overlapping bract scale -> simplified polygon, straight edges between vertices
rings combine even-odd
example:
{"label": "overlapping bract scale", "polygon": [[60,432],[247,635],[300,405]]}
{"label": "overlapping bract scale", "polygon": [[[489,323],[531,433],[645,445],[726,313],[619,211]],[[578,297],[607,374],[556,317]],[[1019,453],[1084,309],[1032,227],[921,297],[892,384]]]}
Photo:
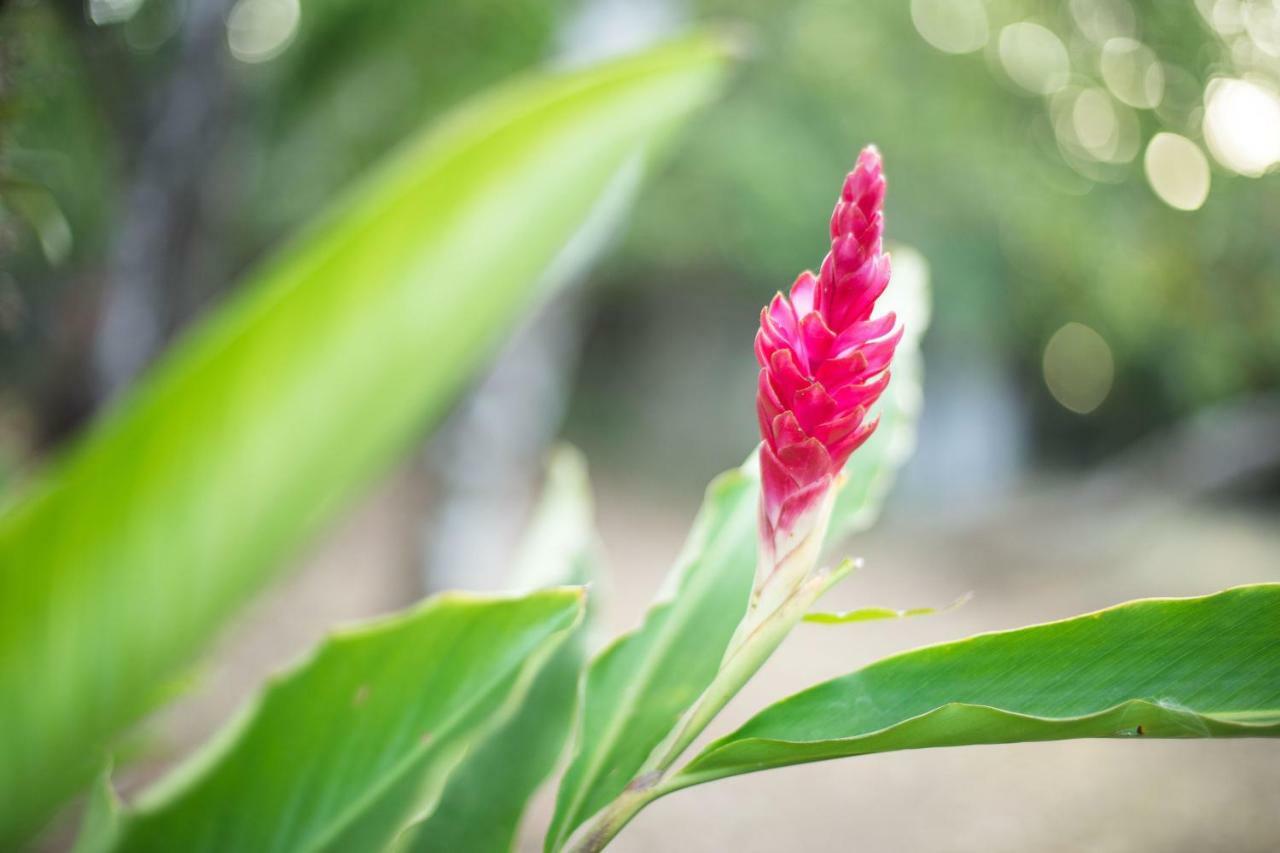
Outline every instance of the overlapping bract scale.
{"label": "overlapping bract scale", "polygon": [[761,452],[763,489],[762,516],[764,539],[771,542],[776,531],[790,529],[793,522],[823,496],[853,451],[873,433],[877,422],[866,415],[889,382],[889,364],[902,333],[892,312],[873,319],[874,306],[890,281],[890,262],[883,249],[885,183],[879,153],[870,146],[860,154],[856,168],[847,176],[831,218],[831,247],[816,276],[807,270],[797,278],[787,297],[780,293],[763,309],[755,349],[760,368],[757,410],[764,442]]}

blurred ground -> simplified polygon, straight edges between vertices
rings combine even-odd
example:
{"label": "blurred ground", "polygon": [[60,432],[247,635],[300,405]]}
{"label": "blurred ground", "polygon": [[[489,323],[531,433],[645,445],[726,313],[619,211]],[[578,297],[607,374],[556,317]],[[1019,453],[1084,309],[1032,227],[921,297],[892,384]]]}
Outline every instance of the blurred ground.
{"label": "blurred ground", "polygon": [[[681,792],[648,808],[616,841],[616,850],[928,850],[1267,851],[1280,849],[1280,741],[1209,742],[1095,741],[935,750],[866,757],[762,773]],[[1008,505],[962,521],[891,517],[844,550],[866,558],[866,567],[830,596],[833,609],[874,603],[898,607],[943,604],[970,590],[975,596],[964,608],[938,616],[850,626],[801,626],[713,729],[721,734],[776,698],[908,647],[1063,617],[1141,596],[1198,594],[1280,575],[1280,533],[1273,516],[1228,506],[1179,504],[1159,495],[1133,493],[1099,511],[1080,505],[1080,494],[1047,482],[1024,487]],[[229,633],[197,689],[159,718],[155,755],[125,774],[127,791],[206,737],[268,673],[298,656],[332,623],[397,608],[412,599],[418,510],[425,502],[413,476],[402,473],[379,489],[291,576]],[[654,495],[624,477],[597,472],[599,520],[614,575],[602,591],[609,634],[635,626],[681,542],[698,497]],[[542,792],[524,834],[522,849],[538,851],[551,804],[551,791]]]}

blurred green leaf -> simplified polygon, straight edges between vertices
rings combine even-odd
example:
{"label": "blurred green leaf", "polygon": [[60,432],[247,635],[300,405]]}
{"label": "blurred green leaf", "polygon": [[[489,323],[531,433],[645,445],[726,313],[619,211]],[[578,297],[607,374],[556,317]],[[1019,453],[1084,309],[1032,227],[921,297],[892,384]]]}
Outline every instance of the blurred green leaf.
{"label": "blurred green leaf", "polygon": [[984,635],[900,654],[802,692],[771,706],[733,733],[713,743],[664,786],[664,793],[723,777],[811,761],[905,749],[1077,738],[1280,737],[1280,583],[1239,587],[1202,598],[1141,600],[1058,622]]}
{"label": "blurred green leaf", "polygon": [[[417,851],[465,851],[477,853],[510,851],[529,798],[553,770],[568,740],[577,704],[579,679],[586,660],[586,637],[588,626],[585,619],[541,671],[515,714],[474,748],[452,775],[437,807],[425,821],[407,833],[401,849]],[[553,455],[544,494],[526,540],[517,574],[521,584],[585,584],[595,576],[595,539],[585,462],[576,450],[565,447]]]}
{"label": "blurred green leaf", "polygon": [[[555,814],[546,839],[547,851],[559,850],[590,817],[621,794],[657,746],[716,677],[726,649],[746,609],[754,577],[759,486],[758,464],[754,455],[740,468],[723,474],[712,483],[692,533],[659,598],[638,629],[619,638],[591,663],[587,676],[581,726],[574,757],[561,782]],[[833,538],[863,530],[875,520],[894,475],[913,449],[920,394],[918,341],[928,324],[928,282],[921,280],[913,291],[890,300],[907,302],[902,313],[911,323],[911,334],[901,343],[890,388],[877,408],[882,422],[875,435],[851,457],[845,471],[845,485],[837,499],[831,522]]]}
{"label": "blurred green leaf", "polygon": [[245,137],[246,155],[262,164],[240,189],[248,207],[247,237],[255,241],[301,218],[417,126],[425,116],[440,114],[467,96],[545,58],[552,52],[565,0],[482,0],[465,4],[406,3],[395,0],[309,0],[288,49],[269,63],[261,63],[242,76],[254,133]]}
{"label": "blurred green leaf", "polygon": [[310,851],[383,850],[415,816],[431,813],[448,777],[472,745],[523,698],[534,676],[581,618],[585,593],[579,588],[563,588],[511,599],[450,592],[429,600],[414,611],[334,634],[306,663],[278,679],[214,740],[124,817],[113,851],[306,850]]}
{"label": "blurred green leaf", "polygon": [[257,274],[237,297],[191,335],[15,507],[0,518],[0,753],[0,847],[26,835],[94,772],[110,737],[140,715],[224,619],[271,576],[275,567],[434,419],[511,324],[524,314],[563,257],[561,248],[680,120],[709,96],[721,77],[725,49],[717,39],[695,38],[591,69],[518,82],[472,104],[408,146]]}

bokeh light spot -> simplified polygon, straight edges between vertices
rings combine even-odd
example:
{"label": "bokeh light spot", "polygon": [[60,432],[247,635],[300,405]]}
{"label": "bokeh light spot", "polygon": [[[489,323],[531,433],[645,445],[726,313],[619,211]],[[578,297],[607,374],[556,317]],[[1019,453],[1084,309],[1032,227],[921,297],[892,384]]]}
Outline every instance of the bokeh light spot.
{"label": "bokeh light spot", "polygon": [[298,0],[237,0],[228,17],[227,26],[228,45],[234,57],[242,62],[253,63],[264,62],[282,53],[295,35],[300,19],[300,8]]}
{"label": "bokeh light spot", "polygon": [[1114,147],[1114,141],[1118,133],[1118,121],[1111,100],[1106,93],[1098,89],[1088,89],[1081,92],[1075,100],[1072,111],[1072,118],[1076,136],[1082,146],[1101,159],[1106,159],[1105,155],[1109,147]]}
{"label": "bokeh light spot", "polygon": [[1280,161],[1280,99],[1274,91],[1250,80],[1219,78],[1211,82],[1205,92],[1204,134],[1211,153],[1224,166],[1238,173],[1257,177]]}
{"label": "bokeh light spot", "polygon": [[142,0],[89,0],[88,7],[88,14],[91,21],[95,24],[100,26],[120,23],[130,20],[138,11],[142,4]]}
{"label": "bokeh light spot", "polygon": [[1211,27],[1221,35],[1232,35],[1242,32],[1244,24],[1240,0],[1198,0],[1197,5]]}
{"label": "bokeh light spot", "polygon": [[1163,96],[1164,84],[1164,71],[1153,50],[1134,39],[1121,37],[1108,40],[1101,51],[1100,68],[1104,82],[1117,99],[1123,103],[1136,108],[1150,109],[1158,106]]}
{"label": "bokeh light spot", "polygon": [[1006,72],[1012,81],[1026,90],[1038,94],[1050,94],[1063,88],[1069,80],[1070,66],[1066,48],[1056,34],[1041,25],[1029,22],[1020,22],[1003,27],[999,39],[999,57]]}
{"label": "bokeh light spot", "polygon": [[921,37],[934,47],[946,53],[961,54],[979,50],[987,43],[989,32],[986,10],[981,0],[912,0],[910,7],[912,20]]}
{"label": "bokeh light spot", "polygon": [[1077,27],[1084,36],[1096,44],[1102,44],[1111,38],[1133,35],[1136,30],[1136,17],[1133,9],[1126,0],[1071,0],[1070,9],[1072,17]]}
{"label": "bokeh light spot", "polygon": [[1178,134],[1162,132],[1153,137],[1148,145],[1144,159],[1144,167],[1147,178],[1153,190],[1160,199],[1170,206],[1180,210],[1191,211],[1200,208],[1206,200],[1210,187],[1210,173],[1208,161],[1201,149],[1192,141]]}
{"label": "bokeh light spot", "polygon": [[1069,410],[1082,415],[1093,411],[1107,398],[1114,380],[1114,362],[1111,350],[1105,340],[1092,328],[1077,322],[1068,322],[1054,333],[1045,348],[1043,359],[1043,369],[1046,386],[1056,401]]}
{"label": "bokeh light spot", "polygon": [[1273,2],[1254,2],[1245,9],[1244,16],[1245,27],[1250,40],[1261,51],[1271,57],[1280,57],[1280,3]]}

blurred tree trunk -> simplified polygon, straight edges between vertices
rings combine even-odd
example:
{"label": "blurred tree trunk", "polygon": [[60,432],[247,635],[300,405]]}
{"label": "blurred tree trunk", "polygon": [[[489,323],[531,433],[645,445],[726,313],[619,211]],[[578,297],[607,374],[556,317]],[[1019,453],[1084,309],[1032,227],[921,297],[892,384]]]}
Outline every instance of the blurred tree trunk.
{"label": "blurred tree trunk", "polygon": [[216,222],[210,211],[208,167],[225,140],[232,106],[224,22],[232,0],[190,0],[178,35],[172,73],[156,85],[146,110],[134,170],[128,183],[107,263],[100,320],[93,347],[92,368],[98,400],[109,398],[134,379],[167,340],[196,311],[202,295],[221,282],[225,254],[203,249],[217,242],[211,234]]}

